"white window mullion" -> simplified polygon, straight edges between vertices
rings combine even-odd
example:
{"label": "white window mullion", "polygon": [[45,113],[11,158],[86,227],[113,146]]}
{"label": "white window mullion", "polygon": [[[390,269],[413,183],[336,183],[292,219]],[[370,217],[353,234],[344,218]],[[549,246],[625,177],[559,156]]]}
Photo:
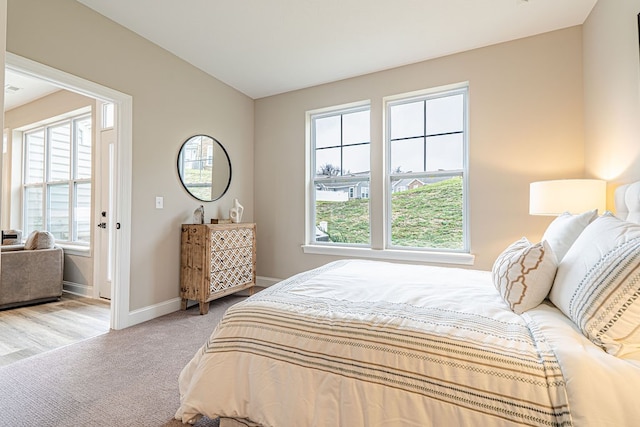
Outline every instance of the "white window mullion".
{"label": "white window mullion", "polygon": [[386,222],[385,199],[385,193],[386,185],[384,181],[386,179],[385,166],[386,156],[384,153],[385,148],[384,139],[384,130],[386,127],[381,119],[384,115],[384,106],[381,99],[371,101],[371,118],[370,124],[371,146],[371,153],[370,157],[371,165],[369,194],[370,204],[370,220],[371,248],[375,250],[383,250],[385,245],[386,233],[384,225]]}
{"label": "white window mullion", "polygon": [[50,149],[49,128],[45,126],[45,130],[44,135],[45,135],[44,144],[44,168],[42,202],[42,224],[43,230],[49,230],[50,227],[48,211],[49,195],[50,157]]}
{"label": "white window mullion", "polygon": [[75,226],[76,222],[76,188],[77,166],[78,144],[77,125],[76,127],[77,119],[71,120],[71,128],[70,160],[69,195],[68,223],[69,233],[69,241],[74,243],[77,239],[77,231]]}
{"label": "white window mullion", "polygon": [[73,178],[69,183],[69,200],[68,221],[69,233],[69,241],[73,242],[77,240],[77,231],[75,226],[76,222],[76,182]]}

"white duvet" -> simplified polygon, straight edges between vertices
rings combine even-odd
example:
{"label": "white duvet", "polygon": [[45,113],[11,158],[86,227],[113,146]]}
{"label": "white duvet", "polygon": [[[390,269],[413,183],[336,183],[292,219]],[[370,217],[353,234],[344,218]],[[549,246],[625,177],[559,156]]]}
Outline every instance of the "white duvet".
{"label": "white duvet", "polygon": [[336,262],[295,276],[265,290],[230,308],[208,341],[183,370],[179,380],[181,403],[175,418],[192,423],[202,415],[252,421],[266,427],[309,426],[493,426],[528,425],[631,426],[640,421],[640,406],[634,402],[640,379],[640,368],[632,361],[617,359],[591,344],[558,310],[546,303],[520,316],[510,311],[491,283],[490,272],[352,260]]}

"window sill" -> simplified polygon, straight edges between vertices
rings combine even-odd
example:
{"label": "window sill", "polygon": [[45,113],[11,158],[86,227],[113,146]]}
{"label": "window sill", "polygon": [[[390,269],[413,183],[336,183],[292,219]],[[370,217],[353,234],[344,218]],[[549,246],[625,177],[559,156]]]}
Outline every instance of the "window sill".
{"label": "window sill", "polygon": [[464,265],[474,265],[475,255],[467,253],[451,252],[414,251],[393,249],[379,250],[368,248],[341,247],[318,245],[302,245],[303,252],[306,254],[313,254],[341,256],[375,259],[403,261],[410,261]]}
{"label": "window sill", "polygon": [[91,251],[90,247],[65,244],[55,244],[60,247],[64,250],[65,255],[70,255],[87,257],[91,257]]}

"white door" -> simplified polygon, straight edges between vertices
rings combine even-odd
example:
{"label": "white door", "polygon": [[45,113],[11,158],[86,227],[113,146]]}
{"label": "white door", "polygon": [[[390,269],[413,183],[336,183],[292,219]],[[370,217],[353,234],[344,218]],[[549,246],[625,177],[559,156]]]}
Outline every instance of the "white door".
{"label": "white door", "polygon": [[[98,213],[95,245],[97,250],[95,255],[94,266],[97,273],[95,277],[95,284],[98,289],[99,298],[111,299],[111,292],[113,264],[113,232],[114,222],[113,218],[114,206],[113,190],[116,138],[117,134],[114,121],[105,120],[104,113],[102,119],[97,122],[101,125],[99,132],[99,156],[97,160],[99,179],[96,185],[98,192],[96,196],[96,209]],[[113,110],[109,110],[106,114],[114,114]]]}

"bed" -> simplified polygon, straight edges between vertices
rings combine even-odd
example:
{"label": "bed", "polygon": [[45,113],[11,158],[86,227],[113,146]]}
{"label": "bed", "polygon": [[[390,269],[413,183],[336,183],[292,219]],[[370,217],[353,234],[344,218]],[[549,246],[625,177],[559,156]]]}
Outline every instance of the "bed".
{"label": "bed", "polygon": [[517,426],[631,426],[640,423],[640,406],[635,402],[640,383],[640,284],[640,204],[640,182],[620,187],[616,192],[617,217],[609,213],[598,216],[595,211],[556,217],[538,244],[523,238],[506,248],[489,271],[343,259],[291,277],[231,307],[209,339],[182,370],[179,380],[181,403],[175,418],[194,424],[201,416],[222,417],[221,425],[296,426]]}

